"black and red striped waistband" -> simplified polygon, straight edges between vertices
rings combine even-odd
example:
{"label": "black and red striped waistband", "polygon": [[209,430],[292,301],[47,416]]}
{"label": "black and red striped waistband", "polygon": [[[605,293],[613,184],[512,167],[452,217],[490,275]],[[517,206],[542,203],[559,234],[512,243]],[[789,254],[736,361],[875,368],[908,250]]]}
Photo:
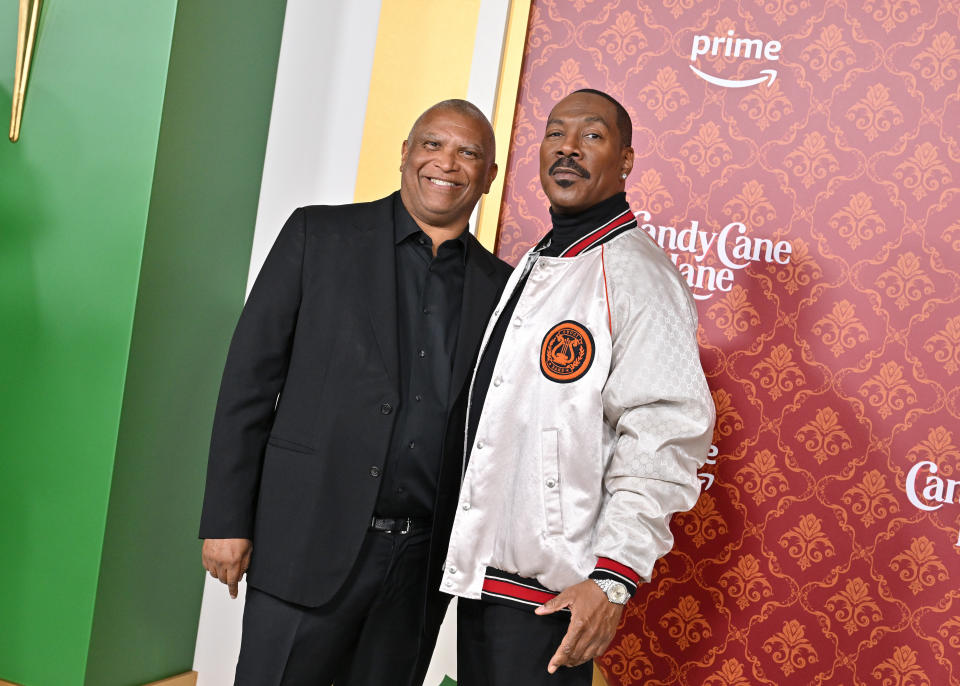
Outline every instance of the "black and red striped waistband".
{"label": "black and red striped waistband", "polygon": [[482,590],[481,599],[489,602],[513,606],[531,610],[542,605],[556,596],[558,592],[547,588],[535,580],[502,571],[492,567],[488,567],[485,574]]}

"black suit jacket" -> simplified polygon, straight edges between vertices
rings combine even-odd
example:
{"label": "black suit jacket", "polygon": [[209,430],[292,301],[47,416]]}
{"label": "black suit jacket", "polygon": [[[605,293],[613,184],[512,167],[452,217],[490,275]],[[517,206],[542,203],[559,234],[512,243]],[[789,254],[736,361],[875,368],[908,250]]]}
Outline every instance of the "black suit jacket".
{"label": "black suit jacket", "polygon": [[[313,607],[328,601],[347,579],[372,516],[393,426],[400,403],[393,208],[393,195],[371,203],[300,208],[287,220],[262,268],[241,315],[229,349],[214,421],[200,531],[201,538],[252,538],[253,552],[248,583],[282,599]],[[445,430],[444,451],[434,514],[427,619],[439,623],[445,605],[437,589],[459,487],[468,378],[488,319],[510,270],[468,235],[462,311],[450,393],[452,410]]]}

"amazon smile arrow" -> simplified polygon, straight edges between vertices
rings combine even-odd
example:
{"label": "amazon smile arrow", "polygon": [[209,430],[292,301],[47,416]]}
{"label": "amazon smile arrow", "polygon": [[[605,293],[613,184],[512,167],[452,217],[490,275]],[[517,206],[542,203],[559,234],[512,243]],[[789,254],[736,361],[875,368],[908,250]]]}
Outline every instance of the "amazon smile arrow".
{"label": "amazon smile arrow", "polygon": [[768,86],[772,85],[777,75],[777,71],[772,69],[763,70],[759,73],[766,75],[755,78],[741,81],[722,78],[708,74],[698,69],[694,65],[689,65],[692,71],[705,80],[715,85],[728,88],[741,88],[753,86],[768,80]]}

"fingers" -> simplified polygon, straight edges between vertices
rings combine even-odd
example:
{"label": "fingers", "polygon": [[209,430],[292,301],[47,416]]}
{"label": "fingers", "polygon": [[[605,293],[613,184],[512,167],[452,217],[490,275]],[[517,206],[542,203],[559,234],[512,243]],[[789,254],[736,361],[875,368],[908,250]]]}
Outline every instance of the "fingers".
{"label": "fingers", "polygon": [[603,655],[613,637],[611,633],[592,623],[573,617],[569,628],[556,652],[548,665],[548,672],[552,674],[560,667],[575,667]]}
{"label": "fingers", "polygon": [[559,646],[548,664],[547,671],[552,674],[556,672],[559,667],[564,666],[574,666],[579,663],[573,661],[574,652],[575,646],[580,639],[583,631],[583,624],[572,619],[570,625]]}
{"label": "fingers", "polygon": [[567,666],[575,666],[579,665],[593,657],[590,650],[595,638],[593,631],[595,627],[587,627],[585,623],[580,622],[578,628],[575,638],[570,645],[570,650],[568,654]]}
{"label": "fingers", "polygon": [[208,539],[203,542],[202,559],[203,565],[212,577],[227,585],[229,594],[233,598],[237,598],[239,582],[248,568],[252,551],[252,543],[247,539]]}
{"label": "fingers", "polygon": [[548,615],[570,606],[572,598],[565,590],[536,609],[535,613],[539,615]]}

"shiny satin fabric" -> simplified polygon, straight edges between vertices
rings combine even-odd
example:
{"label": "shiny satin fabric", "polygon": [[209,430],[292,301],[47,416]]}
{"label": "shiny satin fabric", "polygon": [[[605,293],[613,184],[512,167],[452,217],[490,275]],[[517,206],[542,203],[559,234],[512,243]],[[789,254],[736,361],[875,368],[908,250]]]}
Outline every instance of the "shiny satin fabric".
{"label": "shiny satin fabric", "polygon": [[[533,579],[557,591],[586,579],[601,556],[618,561],[648,581],[655,561],[671,549],[670,515],[691,508],[699,495],[697,472],[706,459],[716,415],[700,362],[696,338],[697,322],[693,299],[674,265],[647,235],[634,228],[576,257],[541,257],[531,250],[514,271],[484,336],[484,348],[496,320],[530,260],[535,260],[504,337],[466,468],[441,586],[447,593],[479,599],[487,566]],[[554,374],[544,359],[545,339],[564,321],[592,345],[588,356],[570,376]]]}

